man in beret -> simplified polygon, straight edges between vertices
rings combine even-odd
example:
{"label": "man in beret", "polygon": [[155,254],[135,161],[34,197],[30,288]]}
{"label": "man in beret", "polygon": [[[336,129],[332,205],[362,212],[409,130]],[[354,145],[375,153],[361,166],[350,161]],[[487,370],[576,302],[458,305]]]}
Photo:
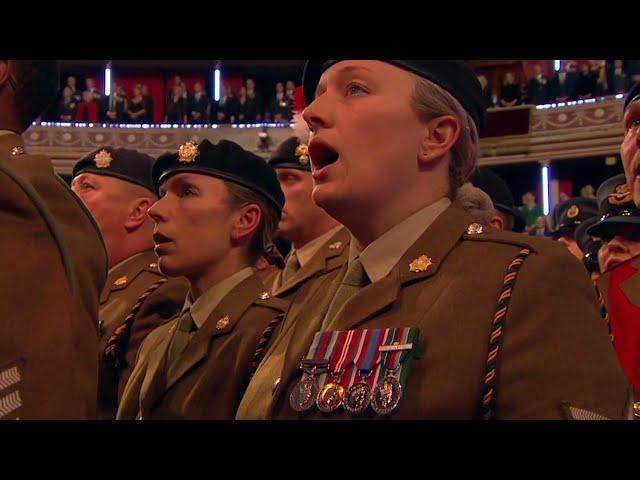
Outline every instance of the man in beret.
{"label": "man in beret", "polygon": [[[297,310],[302,307],[311,284],[322,278],[330,272],[340,269],[348,260],[350,234],[346,229],[313,202],[312,198],[313,182],[307,144],[296,136],[292,136],[279,145],[269,162],[276,172],[285,197],[285,203],[281,219],[278,226],[278,234],[292,243],[292,249],[286,259],[284,269],[278,272],[270,285],[273,294],[294,303],[289,309]],[[238,410],[237,419],[267,419],[267,410],[273,385],[278,382],[283,364],[283,355],[293,329],[293,321],[282,325],[275,341],[251,381]],[[290,315],[288,319],[293,320],[294,315]]]}
{"label": "man in beret", "polygon": [[620,152],[626,176],[626,180],[629,188],[632,193],[635,204],[640,207],[640,82],[637,82],[631,89],[626,96],[624,102],[624,112],[623,123],[625,132],[625,136],[621,145]]}
{"label": "man in beret", "polygon": [[97,149],[77,162],[73,170],[72,190],[82,199],[101,229],[108,253],[109,271],[106,284],[100,295],[100,322],[98,352],[100,367],[99,402],[99,419],[115,419],[118,403],[134,364],[138,348],[148,333],[180,310],[187,290],[186,280],[179,278],[168,279],[159,270],[156,256],[153,250],[153,223],[146,212],[157,199],[151,178],[153,158],[135,150],[105,146]]}
{"label": "man in beret", "polygon": [[470,180],[473,185],[479,188],[488,194],[492,201],[494,206],[494,213],[490,223],[492,227],[498,230],[521,232],[524,230],[525,222],[519,210],[515,205],[512,194],[508,186],[504,180],[492,170],[488,167],[480,167],[471,175]]}
{"label": "man in beret", "polygon": [[585,221],[596,216],[598,211],[597,204],[595,200],[579,197],[573,197],[557,205],[553,212],[554,224],[554,228],[551,232],[551,237],[566,247],[578,260],[582,261],[584,253],[579,247],[574,236],[576,228]]}
{"label": "man in beret", "polygon": [[48,157],[26,153],[21,135],[54,99],[57,93],[59,73],[57,62],[53,60],[0,60],[0,232],[0,263],[3,267],[0,276],[0,412],[0,419],[93,419],[96,415],[98,365],[96,356],[98,321],[98,297],[106,278],[107,258],[101,235],[90,214],[61,178],[56,175]]}
{"label": "man in beret", "polygon": [[312,286],[286,351],[280,383],[274,388],[270,418],[351,418],[352,414],[372,418],[417,419],[562,419],[631,418],[633,398],[599,315],[595,291],[583,268],[558,243],[483,228],[452,200],[477,164],[478,134],[485,118],[481,89],[473,70],[461,61],[355,60],[320,60],[307,63],[303,82],[309,105],[303,114],[312,132],[309,147],[314,182],[313,201],[352,232],[348,264]]}
{"label": "man in beret", "polygon": [[621,174],[613,177],[602,183],[597,192],[600,220],[587,230],[588,234],[603,242],[597,256],[602,274],[598,280],[597,284],[602,294],[608,311],[613,343],[619,359],[636,392],[640,392],[640,327],[637,322],[640,315],[640,210],[634,203],[631,192],[627,185],[625,176]]}

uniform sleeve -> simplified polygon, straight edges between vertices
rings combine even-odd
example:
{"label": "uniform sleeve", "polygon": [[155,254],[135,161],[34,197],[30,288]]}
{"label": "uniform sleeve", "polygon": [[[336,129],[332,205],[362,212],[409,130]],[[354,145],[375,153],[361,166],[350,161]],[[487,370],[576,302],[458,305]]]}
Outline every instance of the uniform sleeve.
{"label": "uniform sleeve", "polygon": [[524,261],[513,289],[511,302],[503,329],[503,342],[498,374],[496,409],[496,419],[555,419],[572,418],[569,412],[581,412],[588,417],[592,414],[613,419],[623,419],[630,397],[630,388],[608,336],[607,328],[600,315],[593,285],[581,263],[559,245],[551,244],[540,253],[533,253]]}
{"label": "uniform sleeve", "polygon": [[120,377],[118,391],[118,398],[121,399],[127,382],[134,368],[140,346],[147,336],[155,329],[179,313],[184,303],[189,287],[184,279],[171,279],[158,288],[146,299],[134,321],[131,327],[130,338],[126,356],[126,366],[122,372]]}

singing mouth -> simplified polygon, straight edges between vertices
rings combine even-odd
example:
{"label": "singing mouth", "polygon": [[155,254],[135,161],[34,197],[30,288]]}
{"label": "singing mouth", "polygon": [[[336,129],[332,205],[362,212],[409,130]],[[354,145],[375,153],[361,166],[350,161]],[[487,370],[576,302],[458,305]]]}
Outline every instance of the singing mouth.
{"label": "singing mouth", "polygon": [[325,142],[319,139],[315,139],[310,142],[309,148],[308,147],[312,165],[315,170],[320,170],[334,163],[338,160],[339,156],[338,152],[335,149]]}

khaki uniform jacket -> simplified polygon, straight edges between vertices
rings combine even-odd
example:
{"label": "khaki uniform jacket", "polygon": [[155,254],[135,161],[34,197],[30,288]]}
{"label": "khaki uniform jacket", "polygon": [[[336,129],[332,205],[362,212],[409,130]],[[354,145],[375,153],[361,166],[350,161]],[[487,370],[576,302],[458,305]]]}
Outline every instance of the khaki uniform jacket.
{"label": "khaki uniform jacket", "polygon": [[96,417],[98,374],[98,365],[96,353],[98,338],[98,299],[107,275],[107,255],[99,229],[80,200],[54,172],[50,162],[45,156],[24,154],[22,138],[17,135],[0,135],[0,264],[2,268],[0,275],[0,418],[45,419],[90,419]]}
{"label": "khaki uniform jacket", "polygon": [[[403,398],[391,419],[471,419],[479,414],[493,319],[507,268],[523,247],[533,251],[522,265],[511,295],[511,302],[504,321],[499,361],[496,377],[497,394],[494,419],[559,419],[571,417],[590,417],[591,413],[610,418],[629,418],[631,409],[630,387],[617,360],[604,323],[599,315],[594,289],[583,266],[560,245],[550,241],[507,232],[468,234],[471,216],[455,204],[447,208],[409,249],[386,277],[365,287],[346,302],[325,330],[340,330],[391,327],[419,327],[421,356],[412,362]],[[286,352],[281,382],[273,395],[275,405],[269,417],[281,419],[302,418],[289,405],[289,394],[299,375],[298,364],[305,355],[346,270],[347,265],[313,285],[298,321]],[[432,264],[424,271],[410,271],[409,264],[422,255],[430,257]],[[341,410],[329,418],[350,418]],[[323,418],[316,410],[303,418]]]}
{"label": "khaki uniform jacket", "polygon": [[[181,277],[168,279],[158,269],[157,258],[153,251],[147,251],[130,257],[110,270],[105,287],[100,298],[100,339],[98,347],[98,354],[100,365],[99,406],[99,419],[115,419],[118,401],[122,394],[127,381],[133,369],[137,352],[142,342],[151,331],[180,312],[189,288],[187,280]],[[152,286],[164,278],[168,281],[160,285],[147,296],[136,315],[129,331],[129,341],[126,347],[126,351],[118,352],[118,356],[124,356],[125,362],[123,368],[114,368],[110,363],[105,361],[105,348],[117,328],[124,324],[126,319],[142,295]]]}
{"label": "khaki uniform jacket", "polygon": [[134,370],[126,386],[117,414],[117,419],[233,419],[252,372],[252,364],[258,341],[271,321],[283,317],[287,308],[287,302],[274,297],[269,297],[259,276],[253,274],[231,290],[209,316],[201,328],[197,330],[167,376],[166,371],[167,352],[179,319],[177,317],[150,333],[141,346]]}
{"label": "khaki uniform jacket", "polygon": [[[305,265],[301,267],[285,285],[281,285],[281,272],[279,272],[272,285],[272,291],[274,295],[290,302],[289,310],[293,312],[298,311],[304,305],[307,294],[313,283],[320,280],[329,273],[338,270],[348,262],[350,239],[350,232],[343,226],[324,243]],[[287,315],[287,320],[283,322],[251,381],[239,407],[237,419],[265,419],[270,405],[271,397],[274,387],[280,378],[284,355],[293,329],[295,315]]]}

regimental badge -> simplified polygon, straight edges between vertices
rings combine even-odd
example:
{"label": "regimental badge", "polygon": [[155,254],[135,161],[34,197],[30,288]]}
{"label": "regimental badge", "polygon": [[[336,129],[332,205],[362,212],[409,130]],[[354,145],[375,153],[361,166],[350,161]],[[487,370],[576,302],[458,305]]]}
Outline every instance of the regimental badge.
{"label": "regimental badge", "polygon": [[467,234],[471,235],[475,235],[483,233],[483,226],[479,223],[473,223],[469,225],[467,232]]}
{"label": "regimental badge", "polygon": [[11,155],[14,156],[21,155],[25,153],[25,151],[23,147],[21,146],[14,146],[11,150]]}
{"label": "regimental badge", "polygon": [[114,287],[118,287],[126,285],[128,282],[128,278],[125,274],[125,276],[120,277],[114,281],[113,285]]}
{"label": "regimental badge", "polygon": [[632,193],[629,188],[627,184],[623,184],[616,186],[614,193],[608,195],[608,202],[613,205],[620,205],[628,203],[632,201]]}
{"label": "regimental badge", "polygon": [[431,258],[425,255],[421,255],[421,256],[415,259],[410,263],[409,267],[411,272],[423,272],[427,270],[432,264]]}
{"label": "regimental badge", "polygon": [[196,141],[190,140],[180,146],[178,152],[179,162],[184,163],[190,163],[195,162],[196,158],[199,154],[198,147]]}
{"label": "regimental badge", "polygon": [[333,243],[328,246],[329,249],[331,250],[335,250],[339,249],[342,245],[342,242],[338,241],[338,242]]}
{"label": "regimental badge", "polygon": [[216,325],[216,329],[218,330],[222,330],[223,329],[229,324],[230,320],[230,319],[229,315],[225,315],[217,321]]}
{"label": "regimental badge", "polygon": [[578,206],[577,205],[573,205],[568,209],[567,214],[568,218],[572,219],[578,216],[580,212],[580,210]]}
{"label": "regimental badge", "polygon": [[309,162],[308,145],[302,143],[296,148],[295,152],[295,156],[297,156],[298,160],[301,165],[307,165]]}
{"label": "regimental badge", "polygon": [[113,160],[111,155],[106,149],[102,149],[95,155],[94,160],[95,163],[98,168],[108,168]]}

